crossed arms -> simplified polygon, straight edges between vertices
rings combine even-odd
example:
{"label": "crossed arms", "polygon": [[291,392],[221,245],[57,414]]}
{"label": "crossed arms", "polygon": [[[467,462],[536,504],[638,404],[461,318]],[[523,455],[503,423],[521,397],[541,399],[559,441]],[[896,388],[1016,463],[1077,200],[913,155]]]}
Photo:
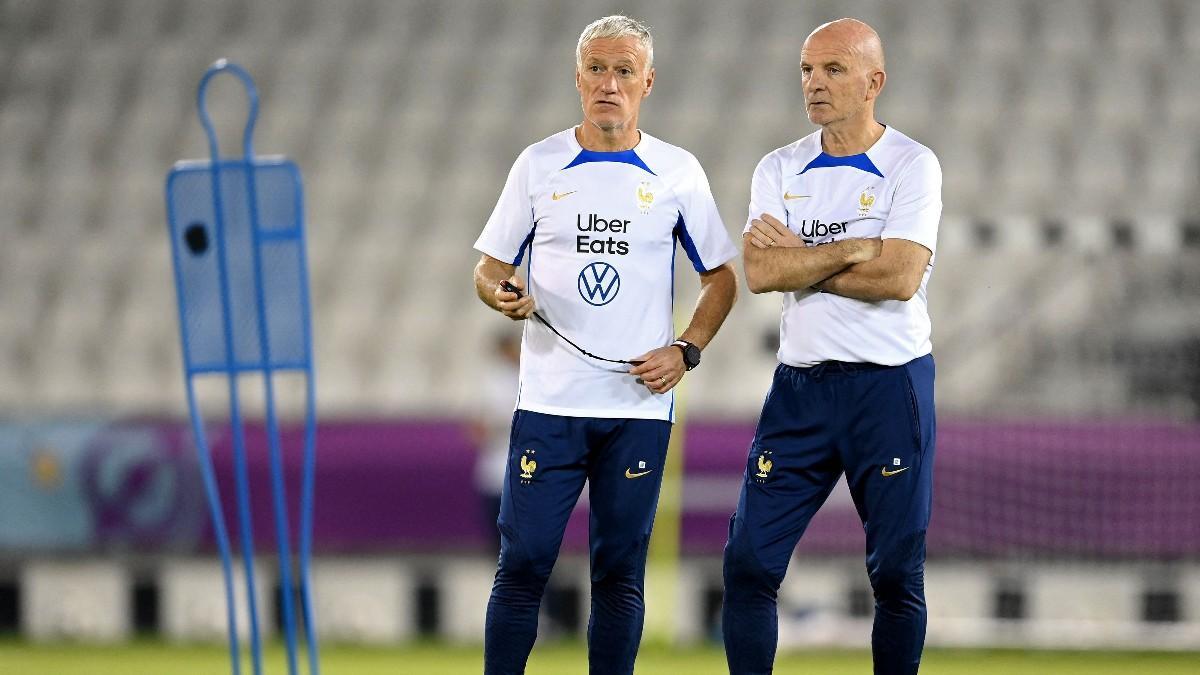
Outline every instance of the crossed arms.
{"label": "crossed arms", "polygon": [[932,253],[922,245],[903,239],[847,239],[810,247],[776,218],[764,213],[760,218],[752,220],[752,229],[743,235],[743,261],[748,285],[753,294],[776,291],[788,292],[810,288],[864,301],[907,300],[916,294]]}

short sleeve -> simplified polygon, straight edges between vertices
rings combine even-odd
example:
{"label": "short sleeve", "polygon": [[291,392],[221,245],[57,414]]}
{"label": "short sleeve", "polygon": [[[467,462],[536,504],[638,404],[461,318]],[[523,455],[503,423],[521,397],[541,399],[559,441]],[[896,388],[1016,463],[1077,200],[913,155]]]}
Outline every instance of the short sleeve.
{"label": "short sleeve", "polygon": [[903,239],[915,242],[929,249],[931,253],[935,252],[937,234],[942,208],[941,190],[942,174],[938,161],[932,152],[926,151],[914,159],[898,182],[889,213],[881,235],[883,239]]}
{"label": "short sleeve", "polygon": [[730,239],[718,210],[706,175],[701,165],[693,157],[692,166],[679,194],[680,204],[680,215],[675,230],[675,235],[687,254],[695,270],[702,273],[716,268],[736,257],[738,251]]}
{"label": "short sleeve", "polygon": [[748,217],[742,233],[748,232],[751,228],[752,221],[761,217],[764,213],[774,216],[782,222],[787,222],[786,211],[782,198],[783,191],[781,186],[782,176],[778,154],[773,152],[762,159],[757,166],[752,177],[749,210]]}
{"label": "short sleeve", "polygon": [[499,260],[519,266],[532,236],[534,226],[531,195],[529,190],[530,160],[528,147],[514,162],[497,203],[474,245],[476,250]]}

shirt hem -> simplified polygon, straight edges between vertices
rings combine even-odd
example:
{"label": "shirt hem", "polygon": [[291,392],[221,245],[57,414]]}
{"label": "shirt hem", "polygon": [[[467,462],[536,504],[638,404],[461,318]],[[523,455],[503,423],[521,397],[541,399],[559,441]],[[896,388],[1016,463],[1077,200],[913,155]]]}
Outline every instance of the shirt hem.
{"label": "shirt hem", "polygon": [[507,264],[514,264],[515,254],[509,257],[505,257],[502,255],[498,255],[499,251],[488,246],[479,244],[476,244],[473,248],[477,251]]}
{"label": "shirt hem", "polygon": [[669,410],[654,411],[633,409],[615,409],[569,408],[544,405],[522,401],[518,406],[519,410],[570,417],[648,419],[674,422]]}
{"label": "shirt hem", "polygon": [[840,361],[848,363],[860,363],[891,367],[901,366],[932,353],[932,349],[920,353],[895,362],[891,359],[864,359],[851,357],[846,355],[838,356],[831,356],[812,361],[801,361],[793,359],[787,359],[777,356],[777,360],[784,365],[799,368],[809,368],[826,361]]}
{"label": "shirt hem", "polygon": [[912,242],[927,248],[932,254],[935,252],[936,245],[932,242],[921,241],[917,238],[906,233],[894,233],[890,234],[885,232],[881,234],[881,239],[899,239]]}

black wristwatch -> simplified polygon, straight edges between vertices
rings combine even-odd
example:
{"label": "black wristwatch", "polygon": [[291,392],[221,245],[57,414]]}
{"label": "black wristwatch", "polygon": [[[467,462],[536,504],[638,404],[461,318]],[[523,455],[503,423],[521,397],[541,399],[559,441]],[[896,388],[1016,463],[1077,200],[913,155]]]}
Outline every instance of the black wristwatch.
{"label": "black wristwatch", "polygon": [[671,345],[679,348],[682,352],[687,372],[698,366],[701,360],[701,352],[700,348],[693,344],[684,340],[677,340]]}

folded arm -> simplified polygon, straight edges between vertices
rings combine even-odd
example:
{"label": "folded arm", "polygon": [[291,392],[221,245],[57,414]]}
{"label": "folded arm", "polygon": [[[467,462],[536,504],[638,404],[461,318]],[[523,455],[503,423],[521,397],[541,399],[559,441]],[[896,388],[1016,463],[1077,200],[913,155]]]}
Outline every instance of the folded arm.
{"label": "folded arm", "polygon": [[866,301],[898,300],[907,301],[917,292],[932,254],[925,246],[903,239],[887,239],[882,241],[880,255],[871,260],[850,265],[820,282],[815,284],[814,288],[845,297]]}
{"label": "folded arm", "polygon": [[872,260],[879,254],[880,242],[876,239],[849,239],[816,246],[809,246],[777,219],[767,213],[752,222],[751,230],[743,235],[743,260],[748,287],[754,293],[781,291],[787,292],[806,289],[858,263]]}

